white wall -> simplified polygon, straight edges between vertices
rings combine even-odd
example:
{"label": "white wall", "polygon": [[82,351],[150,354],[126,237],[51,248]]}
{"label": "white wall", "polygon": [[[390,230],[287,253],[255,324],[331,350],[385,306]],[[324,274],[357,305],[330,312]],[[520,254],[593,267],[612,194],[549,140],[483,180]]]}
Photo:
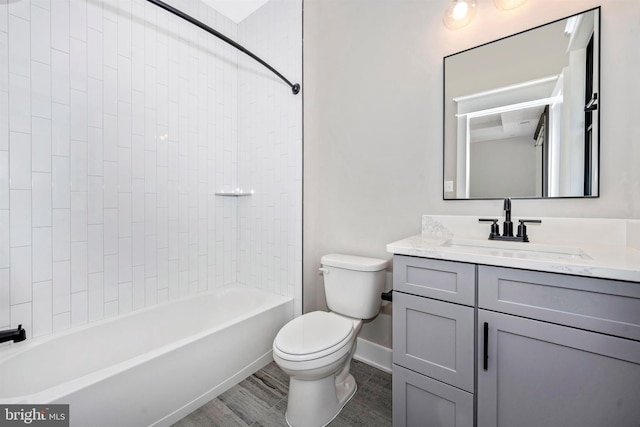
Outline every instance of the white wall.
{"label": "white wall", "polygon": [[[640,42],[640,3],[636,0],[576,0],[568,1],[546,0],[529,1],[522,8],[505,12],[496,11],[491,1],[479,1],[476,18],[469,26],[457,31],[449,31],[442,25],[442,16],[447,0],[304,0],[305,73],[304,280],[305,311],[322,306],[321,281],[316,271],[321,254],[332,252],[342,252],[389,258],[385,244],[420,232],[421,214],[499,215],[502,201],[442,201],[442,58],[447,55],[602,4],[601,106],[600,197],[596,199],[518,200],[513,203],[513,214],[529,216],[640,218],[640,122],[635,119],[635,101],[640,95],[640,58],[637,47]],[[390,347],[391,337],[388,314],[362,330],[366,338]]]}
{"label": "white wall", "polygon": [[[239,123],[249,117],[240,107],[239,86],[243,97],[268,95],[272,107],[288,115],[278,123],[264,122],[259,132],[279,134],[281,126],[294,128],[280,140],[284,147],[299,143],[301,99],[296,103],[273,95],[272,82],[264,89],[259,80],[266,80],[263,70],[250,86],[243,86],[242,79],[256,72],[246,71],[239,77],[237,51],[205,32],[143,0],[0,0],[0,329],[22,323],[30,336],[39,336],[205,290],[242,281],[238,240],[242,233],[238,199],[216,197],[215,191],[237,188],[240,170]],[[196,1],[174,1],[170,3],[235,39],[241,33],[237,25]],[[270,186],[270,191],[292,198],[301,211],[295,173]],[[277,37],[300,39],[301,28],[292,26],[292,33],[280,31],[272,39],[277,49],[286,47]],[[251,228],[269,236],[275,232],[276,223],[263,223]],[[282,157],[300,169],[301,153],[291,150]],[[292,286],[267,286],[259,279],[257,285],[293,296]],[[261,29],[279,28],[280,22],[272,16],[263,19]],[[275,269],[288,278],[290,265],[266,258],[263,263],[279,262]],[[300,58],[301,49],[283,52],[283,56]],[[252,204],[271,203],[260,194]],[[262,34],[244,36],[248,45]],[[294,236],[301,233],[293,226],[285,230]],[[284,84],[277,88],[292,96]]]}

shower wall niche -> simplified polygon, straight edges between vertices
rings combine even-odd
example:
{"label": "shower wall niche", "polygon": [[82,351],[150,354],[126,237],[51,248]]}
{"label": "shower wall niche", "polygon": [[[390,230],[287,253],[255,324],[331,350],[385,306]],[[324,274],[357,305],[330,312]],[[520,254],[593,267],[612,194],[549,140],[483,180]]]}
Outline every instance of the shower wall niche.
{"label": "shower wall niche", "polygon": [[[302,130],[302,98],[257,63],[213,36],[143,0],[0,0],[0,328],[24,325],[30,336],[39,336],[221,286],[239,284],[266,289],[295,298],[298,313],[301,306]],[[302,81],[302,5],[300,0],[272,0],[238,25],[197,0],[167,2],[246,46],[292,80]],[[238,188],[255,191],[251,197],[237,198],[218,196],[214,193]]]}

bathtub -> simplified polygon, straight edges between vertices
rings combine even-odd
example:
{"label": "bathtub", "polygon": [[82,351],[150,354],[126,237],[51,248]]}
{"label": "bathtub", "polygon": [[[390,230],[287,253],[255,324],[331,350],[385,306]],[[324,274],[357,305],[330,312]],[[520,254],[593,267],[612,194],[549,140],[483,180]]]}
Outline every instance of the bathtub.
{"label": "bathtub", "polygon": [[226,390],[270,362],[272,342],[279,329],[293,317],[293,299],[250,288],[230,287],[196,295],[80,327],[61,333],[3,346],[0,350],[0,404],[69,404],[71,426],[85,427],[102,426],[107,427],[168,426]]}

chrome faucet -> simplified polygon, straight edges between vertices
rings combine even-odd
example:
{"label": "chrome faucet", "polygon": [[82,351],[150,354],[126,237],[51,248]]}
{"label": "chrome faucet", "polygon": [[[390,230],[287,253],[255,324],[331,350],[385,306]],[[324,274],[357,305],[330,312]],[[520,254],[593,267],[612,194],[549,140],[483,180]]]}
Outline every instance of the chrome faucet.
{"label": "chrome faucet", "polygon": [[501,240],[523,242],[529,242],[525,223],[541,223],[542,221],[538,219],[522,219],[518,220],[519,223],[516,236],[513,235],[513,224],[511,220],[511,198],[505,198],[503,202],[503,210],[505,214],[505,219],[503,225],[503,232],[501,236],[497,218],[482,218],[478,220],[481,222],[492,222],[489,237],[490,240]]}
{"label": "chrome faucet", "polygon": [[14,343],[22,341],[26,339],[26,332],[20,324],[17,329],[15,329],[0,331],[0,343],[8,341],[13,341]]}

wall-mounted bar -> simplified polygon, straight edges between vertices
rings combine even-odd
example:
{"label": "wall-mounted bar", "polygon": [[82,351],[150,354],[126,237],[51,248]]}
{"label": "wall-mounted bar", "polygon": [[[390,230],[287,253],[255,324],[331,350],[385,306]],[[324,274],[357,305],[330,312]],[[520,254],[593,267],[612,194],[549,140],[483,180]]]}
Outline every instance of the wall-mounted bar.
{"label": "wall-mounted bar", "polygon": [[300,93],[300,84],[298,83],[293,84],[279,72],[263,60],[241,45],[212,28],[179,10],[159,0],[146,0],[149,2],[187,21],[220,39],[249,56],[264,66],[276,75],[290,87],[294,95]]}

